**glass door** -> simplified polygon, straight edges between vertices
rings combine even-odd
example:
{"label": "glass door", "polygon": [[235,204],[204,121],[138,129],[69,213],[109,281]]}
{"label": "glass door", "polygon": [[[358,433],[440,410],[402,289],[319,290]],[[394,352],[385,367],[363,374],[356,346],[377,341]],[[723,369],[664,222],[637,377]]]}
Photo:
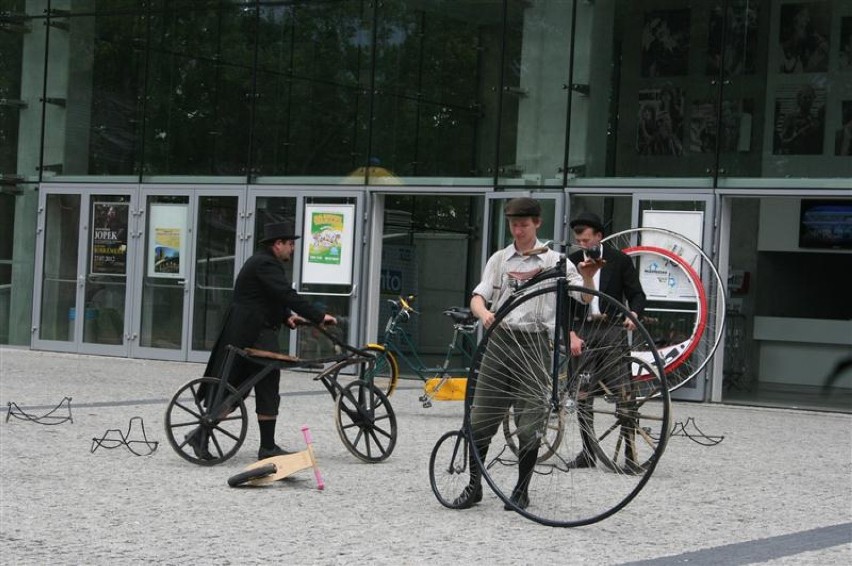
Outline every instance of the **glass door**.
{"label": "glass door", "polygon": [[129,311],[130,300],[127,291],[128,280],[132,277],[133,258],[135,251],[133,232],[136,213],[135,188],[111,187],[89,190],[55,187],[42,187],[38,224],[37,264],[33,347],[93,354],[128,356],[126,315]]}
{"label": "glass door", "polygon": [[194,267],[191,277],[191,291],[189,301],[191,305],[191,320],[189,361],[206,362],[224,321],[231,298],[238,268],[244,261],[244,242],[249,238],[253,227],[247,222],[248,214],[244,211],[245,191],[233,192],[218,188],[195,191],[194,247]]}
{"label": "glass door", "polygon": [[79,265],[81,238],[80,231],[83,196],[77,191],[55,189],[51,190],[42,187],[39,198],[36,257],[32,348],[58,351],[76,352],[78,347],[77,336],[81,334],[82,322],[77,325],[77,314],[80,303],[80,289],[84,283]]}
{"label": "glass door", "polygon": [[193,211],[195,203],[192,189],[169,188],[165,191],[161,189],[142,189],[142,207],[139,223],[140,250],[136,262],[134,318],[131,349],[133,357],[173,360],[186,360],[188,350],[190,298],[190,277],[193,271]]}
{"label": "glass door", "polygon": [[[712,266],[708,260],[714,258],[714,196],[709,194],[690,194],[690,198],[663,192],[642,192],[634,194],[633,201],[634,226],[646,229],[635,233],[629,245],[634,249],[641,281],[647,297],[646,313],[646,326],[658,342],[662,352],[667,352],[665,344],[687,344],[688,356],[676,359],[677,363],[669,374],[670,387],[682,381],[683,385],[672,392],[672,398],[680,400],[703,401],[710,390],[708,386],[713,364],[707,358],[714,355],[725,314],[716,311],[721,307],[719,293],[724,293],[726,289],[720,289]],[[678,283],[688,271],[694,272],[700,280],[699,287]],[[654,228],[683,236],[685,240],[669,237],[666,232],[655,232]],[[669,274],[664,285],[659,283],[661,274],[665,272]],[[669,251],[677,257],[667,259]]]}
{"label": "glass door", "polygon": [[[267,187],[253,187],[249,189],[247,226],[253,226],[253,234],[246,237],[244,247],[246,258],[258,249],[257,240],[261,237],[265,223],[291,221],[301,238],[297,241],[293,257],[285,266],[295,289],[318,308],[338,318],[339,326],[332,330],[343,340],[353,344],[360,343],[358,316],[360,305],[360,282],[363,271],[365,221],[360,220],[364,217],[364,193],[360,191],[336,191],[298,190]],[[307,328],[292,332],[284,325],[280,334],[281,351],[305,357],[323,356],[333,351],[333,346],[313,329]]]}

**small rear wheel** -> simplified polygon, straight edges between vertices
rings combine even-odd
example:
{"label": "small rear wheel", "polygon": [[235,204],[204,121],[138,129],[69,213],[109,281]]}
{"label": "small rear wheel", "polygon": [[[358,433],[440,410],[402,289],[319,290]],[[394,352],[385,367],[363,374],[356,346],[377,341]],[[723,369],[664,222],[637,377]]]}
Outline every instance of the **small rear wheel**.
{"label": "small rear wheel", "polygon": [[[206,466],[217,465],[231,458],[240,448],[246,437],[248,425],[248,418],[244,402],[238,396],[239,402],[229,409],[216,408],[217,416],[208,411],[215,393],[220,384],[220,379],[211,377],[192,379],[177,391],[166,408],[164,423],[167,440],[180,457],[194,464]],[[235,396],[236,390],[229,384],[225,384],[224,397]]]}
{"label": "small rear wheel", "polygon": [[459,430],[446,432],[436,443],[431,453],[429,465],[429,475],[431,487],[437,499],[443,506],[453,509],[464,507],[467,500],[463,497],[465,489],[470,483],[471,474],[469,452],[469,443],[463,431]]}
{"label": "small rear wheel", "polygon": [[238,487],[249,483],[253,480],[261,479],[273,474],[277,471],[276,465],[271,463],[259,467],[244,471],[228,478],[228,485],[231,487]]}
{"label": "small rear wheel", "polygon": [[340,437],[346,448],[356,457],[366,462],[373,463],[382,461],[389,457],[395,446],[397,435],[397,427],[395,414],[386,395],[374,385],[359,380],[351,383],[344,387],[337,396],[336,403],[335,423]]}

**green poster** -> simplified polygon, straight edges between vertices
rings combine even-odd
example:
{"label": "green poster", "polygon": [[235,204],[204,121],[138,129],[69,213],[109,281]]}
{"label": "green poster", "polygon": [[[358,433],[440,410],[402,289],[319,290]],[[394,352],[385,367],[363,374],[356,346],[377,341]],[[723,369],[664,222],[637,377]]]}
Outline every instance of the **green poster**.
{"label": "green poster", "polygon": [[343,213],[321,212],[313,212],[311,216],[311,239],[309,246],[308,263],[339,265],[341,261],[341,250],[344,222],[344,217]]}

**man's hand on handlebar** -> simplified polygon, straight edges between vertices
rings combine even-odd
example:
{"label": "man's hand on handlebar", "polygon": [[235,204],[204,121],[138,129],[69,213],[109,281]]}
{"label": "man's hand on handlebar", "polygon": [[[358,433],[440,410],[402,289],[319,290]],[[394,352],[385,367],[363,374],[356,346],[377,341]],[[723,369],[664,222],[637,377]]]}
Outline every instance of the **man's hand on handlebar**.
{"label": "man's hand on handlebar", "polygon": [[[312,323],[303,317],[294,313],[290,315],[286,321],[287,326],[292,329],[294,329],[298,326],[308,325]],[[337,325],[337,320],[333,315],[325,314],[322,321],[319,323],[322,325]]]}
{"label": "man's hand on handlebar", "polygon": [[294,329],[298,326],[309,324],[308,320],[294,313],[287,318],[286,323],[289,328]]}

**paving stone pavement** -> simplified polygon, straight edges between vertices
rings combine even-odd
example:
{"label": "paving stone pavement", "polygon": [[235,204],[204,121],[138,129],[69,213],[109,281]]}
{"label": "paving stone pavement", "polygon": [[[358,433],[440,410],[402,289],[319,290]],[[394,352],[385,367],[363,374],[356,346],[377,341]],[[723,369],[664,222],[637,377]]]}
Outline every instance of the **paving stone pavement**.
{"label": "paving stone pavement", "polygon": [[[449,511],[436,501],[428,481],[428,460],[433,445],[443,432],[460,427],[462,406],[460,402],[438,402],[430,409],[420,407],[416,383],[408,380],[391,399],[400,426],[396,450],[386,462],[368,465],[351,456],[336,435],[332,397],[306,373],[287,373],[283,378],[278,443],[302,450],[300,425],[309,425],[326,488],[319,492],[308,469],[265,488],[231,489],[225,480],[253,461],[258,443],[256,423],[250,423],[247,441],[235,457],[216,467],[197,467],[179,458],[166,442],[162,418],[167,401],[181,384],[201,374],[203,365],[42,352],[0,347],[0,409],[12,402],[33,414],[44,414],[68,395],[74,421],[47,427],[15,418],[0,419],[0,559],[5,564],[188,564],[470,564],[750,564],[852,564],[852,415],[679,402],[674,405],[673,422],[684,422],[691,416],[705,433],[725,437],[717,446],[702,446],[684,437],[673,437],[656,472],[637,499],[610,518],[590,526],[563,530],[540,526],[504,509],[494,494],[486,494],[483,503],[467,511]],[[151,456],[136,456],[124,448],[91,450],[92,440],[112,428],[126,431],[131,417],[141,417],[149,440],[160,442]]]}

